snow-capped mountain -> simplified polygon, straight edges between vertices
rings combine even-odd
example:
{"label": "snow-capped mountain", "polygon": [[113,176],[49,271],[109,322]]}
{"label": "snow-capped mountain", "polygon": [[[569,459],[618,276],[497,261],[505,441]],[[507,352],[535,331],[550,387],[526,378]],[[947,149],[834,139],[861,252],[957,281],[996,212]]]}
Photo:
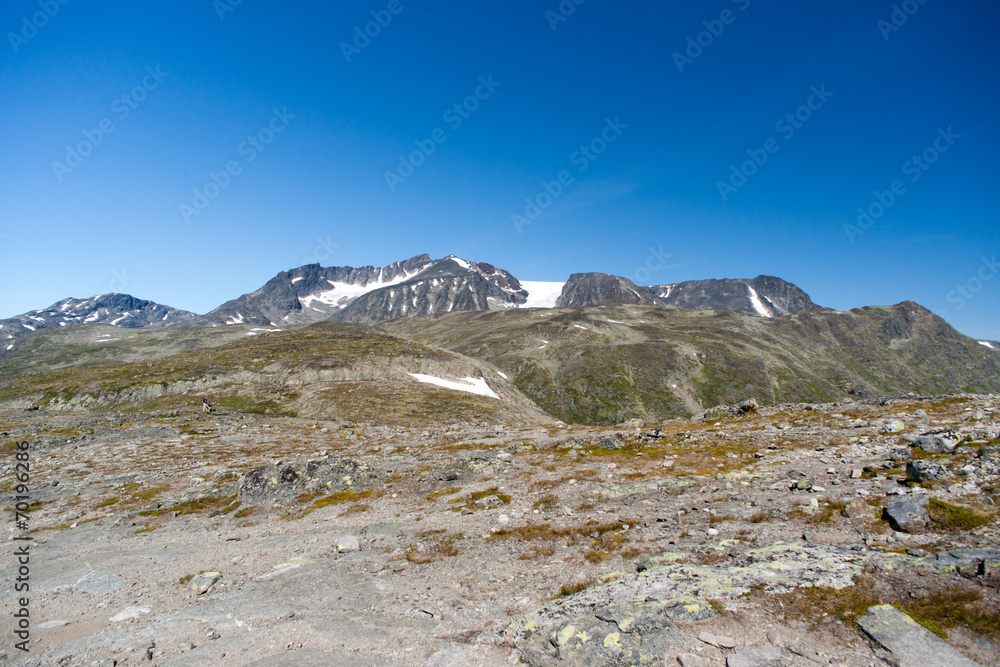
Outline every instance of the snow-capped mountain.
{"label": "snow-capped mountain", "polygon": [[314,263],[282,272],[255,291],[238,297],[201,316],[122,294],[105,295],[84,300],[68,298],[48,308],[0,321],[0,339],[16,337],[44,327],[91,323],[128,327],[189,327],[245,324],[276,327],[300,325],[329,320],[359,323],[372,323],[404,317],[462,311],[591,306],[609,304],[635,304],[692,309],[729,309],[755,316],[778,317],[817,307],[803,290],[779,278],[761,275],[753,279],[698,280],[650,287],[640,286],[623,277],[599,273],[576,273],[565,282],[518,281],[511,273],[487,263],[468,261],[453,255],[435,260],[424,254],[381,267],[324,267]]}
{"label": "snow-capped mountain", "polygon": [[194,313],[177,309],[124,294],[106,294],[85,299],[68,298],[54,304],[45,309],[33,311],[0,321],[0,339],[10,339],[24,335],[36,330],[50,327],[80,324],[103,324],[129,328],[166,327],[197,317]]}
{"label": "snow-capped mountain", "polygon": [[512,275],[489,264],[470,262],[454,256],[433,260],[424,254],[382,267],[323,267],[313,264],[280,273],[258,290],[228,302],[204,316],[191,321],[185,326],[241,324],[271,325],[275,326],[305,324],[332,319],[349,322],[374,322],[405,316],[464,310],[502,309],[516,307],[527,299],[527,294]]}
{"label": "snow-capped mountain", "polygon": [[772,276],[759,276],[753,279],[714,279],[689,281],[675,284],[645,287],[636,285],[627,278],[599,273],[572,274],[556,302],[556,307],[578,307],[608,304],[638,304],[701,310],[710,309],[732,310],[755,316],[778,317],[817,307],[805,292],[793,284]]}

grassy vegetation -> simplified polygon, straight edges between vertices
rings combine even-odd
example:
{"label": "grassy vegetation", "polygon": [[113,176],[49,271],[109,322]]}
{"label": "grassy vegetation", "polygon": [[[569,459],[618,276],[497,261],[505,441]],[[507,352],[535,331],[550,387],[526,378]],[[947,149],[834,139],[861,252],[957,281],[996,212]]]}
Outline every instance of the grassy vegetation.
{"label": "grassy vegetation", "polygon": [[991,522],[991,517],[962,506],[946,503],[935,498],[931,498],[926,507],[931,518],[938,527],[950,532],[965,531],[987,525]]}

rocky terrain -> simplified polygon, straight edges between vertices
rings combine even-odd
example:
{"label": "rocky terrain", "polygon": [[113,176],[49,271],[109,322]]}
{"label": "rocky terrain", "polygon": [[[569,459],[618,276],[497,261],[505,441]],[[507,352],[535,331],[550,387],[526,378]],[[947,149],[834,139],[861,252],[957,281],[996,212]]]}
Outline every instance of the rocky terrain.
{"label": "rocky terrain", "polygon": [[[1000,524],[1000,399],[995,395],[760,406],[751,401],[681,420],[603,427],[495,419],[455,422],[414,418],[408,423],[295,418],[234,411],[89,412],[9,411],[0,414],[5,485],[11,486],[17,442],[29,442],[31,465],[29,531],[7,530],[31,536],[31,653],[18,651],[5,631],[0,662],[15,665],[785,665],[1000,665]],[[2,565],[6,582],[15,576],[10,540]],[[9,624],[15,600],[5,593],[2,614]]]}

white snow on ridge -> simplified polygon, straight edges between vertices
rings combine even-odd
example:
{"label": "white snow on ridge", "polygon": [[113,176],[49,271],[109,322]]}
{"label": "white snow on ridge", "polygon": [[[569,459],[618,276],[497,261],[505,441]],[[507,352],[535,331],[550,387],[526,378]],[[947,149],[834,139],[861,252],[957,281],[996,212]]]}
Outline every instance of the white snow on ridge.
{"label": "white snow on ridge", "polygon": [[233,325],[240,324],[244,323],[244,319],[241,313],[237,313],[236,315],[225,322],[226,325]]}
{"label": "white snow on ridge", "polygon": [[467,261],[458,257],[453,255],[449,255],[446,259],[450,259],[456,263],[463,268],[468,269],[472,269],[471,264]]}
{"label": "white snow on ridge", "polygon": [[294,284],[304,279],[304,277],[300,276],[298,277],[296,277],[291,280],[291,283]]}
{"label": "white snow on ridge", "polygon": [[562,292],[565,282],[521,281],[519,281],[521,285],[528,293],[527,301],[519,307],[524,308],[553,308]]}
{"label": "white snow on ridge", "polygon": [[753,287],[747,284],[747,287],[749,291],[751,303],[758,314],[764,317],[773,317],[773,315],[763,304]]}
{"label": "white snow on ridge", "polygon": [[991,349],[996,349],[994,345],[991,343],[987,341],[977,341],[979,344],[987,347]]}
{"label": "white snow on ridge", "polygon": [[430,384],[449,389],[495,398],[500,398],[488,385],[485,379],[481,378],[466,377],[457,381],[444,379],[429,375],[414,373],[407,373],[412,377],[419,382]]}
{"label": "white snow on ridge", "polygon": [[380,278],[365,285],[357,285],[329,280],[326,281],[331,285],[332,289],[298,298],[303,307],[317,310],[321,309],[313,305],[314,301],[324,305],[339,308],[344,308],[352,301],[367,293],[381,288],[398,284],[408,280],[427,267],[422,267],[411,273],[404,273],[393,280],[384,280]]}

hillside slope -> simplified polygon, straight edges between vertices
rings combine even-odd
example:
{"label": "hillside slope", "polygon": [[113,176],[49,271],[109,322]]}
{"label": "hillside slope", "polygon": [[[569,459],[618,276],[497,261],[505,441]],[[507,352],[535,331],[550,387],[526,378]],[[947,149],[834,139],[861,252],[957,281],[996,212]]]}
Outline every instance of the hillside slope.
{"label": "hillside slope", "polygon": [[1000,392],[1000,356],[958,332],[928,310],[910,301],[890,307],[870,307],[844,312],[812,308],[781,318],[754,317],[731,311],[692,311],[633,305],[606,306],[549,311],[513,311],[490,313],[457,313],[435,317],[409,318],[382,324],[385,331],[490,362],[506,373],[517,387],[551,415],[570,423],[616,423],[636,417],[654,421],[696,413],[714,405],[733,403],[751,397],[763,403],[828,401],[910,393],[944,394]]}
{"label": "hillside slope", "polygon": [[[127,337],[108,337],[122,332],[109,327],[82,326],[67,330],[44,330],[25,336],[0,359],[0,409],[38,407],[46,411],[196,410],[205,396],[222,410],[387,423],[434,424],[489,422],[543,423],[553,421],[490,366],[459,354],[394,337],[357,324],[322,323],[290,331],[269,331],[242,326],[160,331],[135,330]],[[456,383],[466,391],[439,386],[445,381]]]}

